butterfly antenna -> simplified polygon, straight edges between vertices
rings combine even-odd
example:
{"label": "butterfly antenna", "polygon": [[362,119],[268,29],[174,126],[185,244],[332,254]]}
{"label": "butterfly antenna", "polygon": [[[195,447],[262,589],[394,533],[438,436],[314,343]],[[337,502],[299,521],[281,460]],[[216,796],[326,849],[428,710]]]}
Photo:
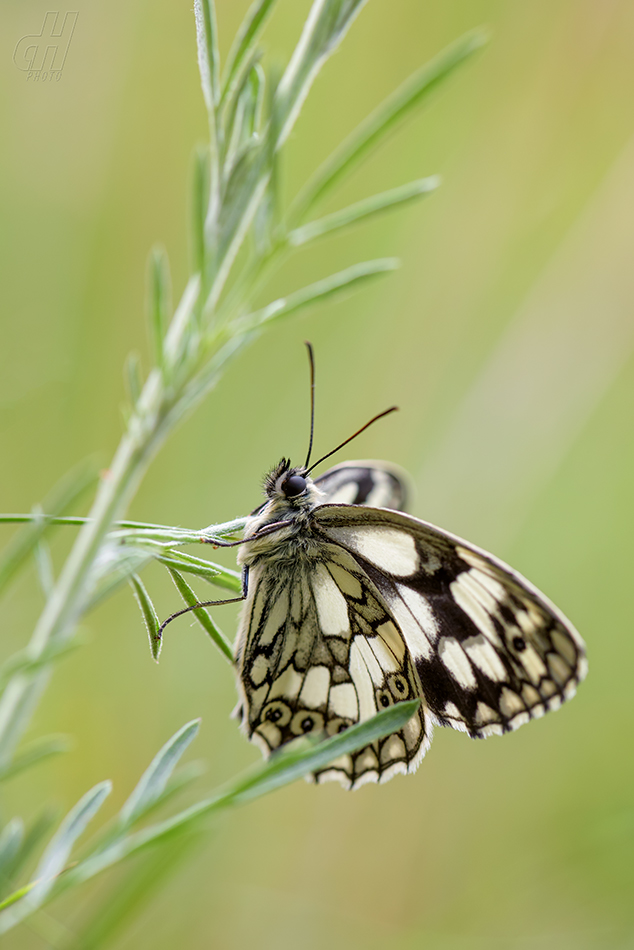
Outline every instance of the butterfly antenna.
{"label": "butterfly antenna", "polygon": [[398,406],[393,406],[376,415],[352,435],[334,449],[314,463],[307,471],[309,472],[322,462],[329,458],[354,439],[375,422],[393,412],[398,410]]}
{"label": "butterfly antenna", "polygon": [[311,342],[304,341],[308,351],[310,368],[310,435],[307,455],[304,467],[306,470],[309,463],[313,445],[315,408],[315,366],[313,349]]}

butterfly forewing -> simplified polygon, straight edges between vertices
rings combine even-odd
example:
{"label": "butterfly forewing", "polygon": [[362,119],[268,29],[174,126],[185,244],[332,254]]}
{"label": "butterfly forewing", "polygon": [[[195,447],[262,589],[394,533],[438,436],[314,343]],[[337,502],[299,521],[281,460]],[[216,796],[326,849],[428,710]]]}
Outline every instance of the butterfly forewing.
{"label": "butterfly forewing", "polygon": [[460,729],[477,738],[508,731],[557,707],[572,694],[587,670],[583,642],[568,620],[532,585],[506,565],[473,546],[426,523],[397,512],[326,504],[313,511],[313,523],[323,540],[340,546],[364,572],[402,634],[415,664],[429,711],[438,723]]}
{"label": "butterfly forewing", "polygon": [[333,467],[315,479],[315,484],[324,495],[323,503],[359,505],[402,510],[407,508],[412,492],[409,475],[397,466],[371,460],[348,461]]}
{"label": "butterfly forewing", "polygon": [[[318,559],[278,562],[276,571],[256,564],[252,570],[237,660],[243,694],[244,728],[267,754],[300,735],[324,733],[331,736],[397,702],[421,696],[418,676],[400,630],[388,612],[376,588],[352,556],[336,545],[324,543]],[[315,775],[317,781],[336,779],[348,787],[357,787],[367,781],[385,780],[398,772],[409,772],[417,766],[429,744],[430,737],[423,704],[416,715],[400,731],[351,755],[343,756]]]}

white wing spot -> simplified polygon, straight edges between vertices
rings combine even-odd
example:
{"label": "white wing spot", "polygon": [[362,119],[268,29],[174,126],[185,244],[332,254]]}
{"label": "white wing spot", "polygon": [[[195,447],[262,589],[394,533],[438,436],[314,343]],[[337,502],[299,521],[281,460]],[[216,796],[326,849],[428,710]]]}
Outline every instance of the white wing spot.
{"label": "white wing spot", "polygon": [[444,638],[441,642],[439,650],[439,654],[446,668],[462,688],[474,688],[476,685],[476,679],[469,660],[458,642],[452,638]]}
{"label": "white wing spot", "polygon": [[373,716],[376,712],[375,694],[374,685],[358,644],[363,642],[363,637],[357,637],[352,641],[349,660],[349,671],[356,689],[359,703],[359,720],[362,721]]}
{"label": "white wing spot", "polygon": [[407,531],[383,525],[377,525],[361,530],[347,528],[330,528],[328,533],[342,544],[350,548],[379,569],[395,576],[407,577],[416,573],[420,563],[414,539]]}
{"label": "white wing spot", "polygon": [[567,682],[571,675],[571,671],[568,666],[562,658],[555,654],[549,654],[547,658],[548,667],[553,678],[558,685],[562,686]]}
{"label": "white wing spot", "polygon": [[270,692],[270,699],[281,697],[285,697],[292,700],[296,699],[303,682],[303,678],[301,674],[292,667],[288,667],[274,682]]}
{"label": "white wing spot", "polygon": [[374,684],[378,687],[383,686],[385,679],[385,674],[380,664],[367,639],[361,635],[354,638],[354,643],[365,663]]}
{"label": "white wing spot", "polygon": [[452,702],[447,702],[444,707],[443,714],[449,718],[458,719],[462,719],[461,715],[456,705]]}
{"label": "white wing spot", "polygon": [[265,645],[270,644],[282,626],[285,626],[289,610],[289,597],[288,588],[284,588],[281,592],[271,607],[259,638],[260,645]]}
{"label": "white wing spot", "polygon": [[492,642],[499,643],[499,638],[491,617],[481,602],[473,588],[475,585],[468,572],[462,572],[450,585],[450,591],[456,602],[478,629],[482,631]]}
{"label": "white wing spot", "polygon": [[381,751],[381,760],[382,764],[395,760],[406,758],[406,751],[404,743],[398,734],[392,734],[383,745]]}
{"label": "white wing spot", "polygon": [[259,686],[265,679],[268,673],[269,667],[269,660],[265,655],[261,654],[256,657],[250,669],[250,678],[255,686]]}
{"label": "white wing spot", "polygon": [[491,643],[480,635],[464,641],[462,647],[467,653],[473,664],[481,670],[486,676],[495,681],[502,681],[508,678],[506,669],[501,659]]}
{"label": "white wing spot", "polygon": [[327,636],[349,636],[349,621],[346,600],[331,576],[323,564],[317,562],[312,579],[312,584],[318,616],[322,631]]}
{"label": "white wing spot", "polygon": [[432,642],[435,643],[438,635],[438,628],[435,619],[427,601],[419,595],[403,586],[399,586],[398,593],[385,595],[391,612],[397,622],[409,649],[414,656],[429,659],[433,655]]}
{"label": "white wing spot", "polygon": [[532,646],[529,643],[519,657],[519,661],[533,683],[538,684],[542,678],[546,675],[547,671],[546,667],[542,659]]}
{"label": "white wing spot", "polygon": [[501,711],[507,718],[511,718],[518,713],[525,710],[524,704],[520,696],[508,688],[504,688],[501,694],[499,704]]}
{"label": "white wing spot", "polygon": [[[384,674],[387,673],[398,672],[400,669],[400,665],[392,651],[387,646],[379,636],[369,639],[369,645],[376,658],[377,661]],[[382,626],[388,626],[386,623]]]}
{"label": "white wing spot", "polygon": [[302,688],[299,697],[299,702],[309,709],[315,709],[326,704],[330,685],[330,672],[328,667],[320,665],[309,668],[306,674]]}
{"label": "white wing spot", "polygon": [[498,719],[498,715],[493,709],[483,702],[478,702],[476,709],[475,718],[476,724],[482,725],[494,722]]}
{"label": "white wing spot", "polygon": [[552,638],[555,648],[573,669],[576,664],[576,659],[577,657],[574,645],[565,635],[558,630],[555,629],[552,633]]}
{"label": "white wing spot", "polygon": [[356,721],[359,714],[357,696],[353,683],[343,683],[332,686],[329,696],[329,711],[338,716]]}
{"label": "white wing spot", "polygon": [[358,600],[362,598],[363,591],[360,583],[358,579],[353,573],[342,566],[333,562],[328,562],[328,569],[336,584],[343,593]]}

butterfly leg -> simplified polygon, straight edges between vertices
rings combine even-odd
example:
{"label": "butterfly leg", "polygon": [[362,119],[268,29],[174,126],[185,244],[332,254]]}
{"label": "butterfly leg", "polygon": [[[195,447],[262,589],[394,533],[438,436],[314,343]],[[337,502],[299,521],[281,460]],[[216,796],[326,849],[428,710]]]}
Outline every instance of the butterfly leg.
{"label": "butterfly leg", "polygon": [[199,602],[182,609],[169,616],[161,625],[157,634],[158,639],[161,639],[163,631],[169,623],[178,617],[190,611],[201,608],[241,602],[246,599],[248,591],[248,568],[245,566],[242,573],[242,590],[240,596],[228,599],[203,602]]}

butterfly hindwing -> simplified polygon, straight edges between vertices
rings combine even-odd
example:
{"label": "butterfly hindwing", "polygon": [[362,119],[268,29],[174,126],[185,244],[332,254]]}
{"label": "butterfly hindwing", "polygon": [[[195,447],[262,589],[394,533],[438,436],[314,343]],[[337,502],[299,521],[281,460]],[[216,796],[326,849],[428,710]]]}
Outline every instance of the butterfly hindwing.
{"label": "butterfly hindwing", "polygon": [[[252,568],[239,641],[237,661],[245,711],[243,727],[267,754],[300,735],[322,733],[332,736],[394,703],[421,696],[418,675],[401,632],[387,610],[373,583],[350,555],[335,545],[324,544],[317,561],[292,561]],[[430,726],[423,703],[417,714],[400,731],[353,754],[342,757],[314,776],[318,782],[335,779],[350,788],[368,781],[386,780],[398,772],[414,771],[430,742]]]}
{"label": "butterfly hindwing", "polygon": [[426,523],[397,512],[326,504],[313,511],[313,522],[324,541],[333,542],[353,557],[377,590],[391,617],[399,626],[414,661],[428,708],[436,721],[480,737],[508,731],[557,707],[573,694],[586,669],[583,642],[572,626],[541,593],[505,564],[473,546]]}

